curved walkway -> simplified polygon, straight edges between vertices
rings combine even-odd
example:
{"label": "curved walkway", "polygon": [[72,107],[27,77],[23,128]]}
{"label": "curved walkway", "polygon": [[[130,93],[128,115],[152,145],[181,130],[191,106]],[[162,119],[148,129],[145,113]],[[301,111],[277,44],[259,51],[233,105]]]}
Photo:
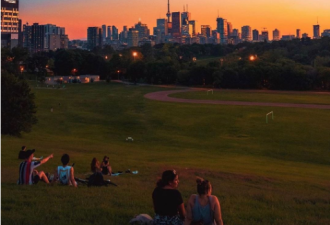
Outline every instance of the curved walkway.
{"label": "curved walkway", "polygon": [[307,104],[283,103],[276,103],[256,102],[252,102],[232,101],[210,100],[185,99],[175,98],[167,96],[174,93],[193,91],[199,89],[185,89],[183,90],[178,90],[162,91],[150,93],[146,94],[144,97],[148,99],[161,101],[168,102],[189,103],[202,104],[213,104],[228,105],[249,106],[263,106],[278,107],[299,108],[303,108],[324,109],[330,109],[330,105]]}

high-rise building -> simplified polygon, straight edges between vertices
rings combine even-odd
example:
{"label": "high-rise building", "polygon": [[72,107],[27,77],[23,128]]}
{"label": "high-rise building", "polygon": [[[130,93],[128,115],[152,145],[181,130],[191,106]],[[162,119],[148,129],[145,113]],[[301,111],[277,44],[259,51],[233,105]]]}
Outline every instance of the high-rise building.
{"label": "high-rise building", "polygon": [[189,22],[191,18],[191,13],[187,12],[182,12],[181,15],[181,35],[186,36],[192,36],[192,26]]}
{"label": "high-rise building", "polygon": [[302,36],[302,38],[308,38],[308,34],[307,33],[303,33]]}
{"label": "high-rise building", "polygon": [[107,28],[106,30],[107,26],[106,25],[102,25],[102,35],[103,41],[105,41],[107,36],[106,37]]}
{"label": "high-rise building", "polygon": [[196,30],[196,21],[194,20],[190,20],[189,23],[190,26],[191,24],[192,32],[192,36],[196,36],[197,35]]}
{"label": "high-rise building", "polygon": [[255,28],[252,32],[253,39],[252,37],[252,39],[254,42],[259,41],[259,31],[256,29]]}
{"label": "high-rise building", "polygon": [[301,38],[301,34],[300,29],[297,29],[296,32],[296,38]]}
{"label": "high-rise building", "polygon": [[181,35],[181,13],[179,12],[173,12],[172,15],[172,36],[175,37],[180,37]]}
{"label": "high-rise building", "polygon": [[160,31],[160,35],[163,36],[164,36],[168,34],[168,23],[167,19],[157,19],[157,29],[161,30]]}
{"label": "high-rise building", "polygon": [[217,18],[217,30],[220,35],[220,43],[223,44],[227,44],[228,33],[227,30],[227,20],[222,18]]}
{"label": "high-rise building", "polygon": [[209,38],[207,37],[211,37],[211,29],[210,25],[201,25],[201,34],[206,37]]}
{"label": "high-rise building", "polygon": [[250,41],[252,40],[252,36],[251,27],[249,26],[243,26],[241,29],[241,37],[242,41]]}
{"label": "high-rise building", "polygon": [[295,35],[282,35],[282,36],[281,40],[285,41],[289,41],[295,38]]}
{"label": "high-rise building", "polygon": [[327,37],[325,36],[330,37],[330,29],[327,29],[323,31],[322,36],[323,37]]}
{"label": "high-rise building", "polygon": [[1,46],[4,47],[10,47],[12,48],[23,44],[18,42],[20,41],[18,40],[22,40],[21,24],[21,20],[19,20],[19,0],[1,0]]}
{"label": "high-rise building", "polygon": [[133,28],[130,28],[128,32],[128,42],[127,42],[129,47],[134,47],[138,46],[139,40],[139,31]]}
{"label": "high-rise building", "polygon": [[279,41],[280,39],[280,31],[277,29],[276,28],[273,32],[273,41]]}
{"label": "high-rise building", "polygon": [[124,43],[127,43],[128,41],[128,31],[127,26],[123,26],[123,30],[120,34],[119,36],[119,40]]}
{"label": "high-rise building", "polygon": [[103,41],[102,43],[103,35],[102,28],[98,27],[88,27],[87,32],[87,48],[90,50],[94,49],[95,47],[100,46],[101,48]]}
{"label": "high-rise building", "polygon": [[112,26],[112,40],[118,40],[119,36],[118,38],[118,28],[117,30],[116,26]]}
{"label": "high-rise building", "polygon": [[111,40],[111,26],[107,26],[107,38]]}
{"label": "high-rise building", "polygon": [[135,28],[139,33],[139,41],[145,38],[148,38],[150,34],[150,30],[148,29],[147,24],[142,24],[140,20],[136,25],[135,23]]}
{"label": "high-rise building", "polygon": [[232,35],[233,28],[232,27],[232,23],[231,22],[227,22],[227,26],[228,38]]}
{"label": "high-rise building", "polygon": [[315,39],[320,38],[320,25],[313,25],[313,38]]}
{"label": "high-rise building", "polygon": [[265,31],[262,31],[261,35],[259,37],[260,41],[267,41],[268,43],[269,39],[269,35],[267,30],[263,30]]}

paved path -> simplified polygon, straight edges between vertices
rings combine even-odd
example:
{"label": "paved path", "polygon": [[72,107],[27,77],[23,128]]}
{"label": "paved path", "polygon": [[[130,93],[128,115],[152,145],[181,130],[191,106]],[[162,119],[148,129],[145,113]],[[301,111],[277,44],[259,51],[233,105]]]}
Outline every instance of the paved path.
{"label": "paved path", "polygon": [[176,90],[164,91],[149,93],[144,96],[146,98],[153,100],[168,102],[190,103],[201,104],[212,104],[229,105],[250,106],[261,106],[278,107],[299,108],[303,108],[324,109],[330,109],[330,105],[307,104],[283,103],[276,103],[256,102],[252,102],[232,101],[210,100],[185,99],[175,98],[167,96],[174,93],[193,91],[200,90],[202,89],[187,89],[181,90],[183,89],[179,90]]}

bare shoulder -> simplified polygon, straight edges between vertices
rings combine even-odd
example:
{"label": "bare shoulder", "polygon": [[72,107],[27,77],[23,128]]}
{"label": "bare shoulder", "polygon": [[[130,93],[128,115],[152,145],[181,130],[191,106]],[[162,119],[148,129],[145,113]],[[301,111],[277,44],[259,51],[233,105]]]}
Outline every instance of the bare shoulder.
{"label": "bare shoulder", "polygon": [[188,201],[193,203],[195,200],[197,195],[196,194],[192,194],[189,199],[190,200]]}
{"label": "bare shoulder", "polygon": [[210,199],[212,204],[218,204],[219,202],[218,198],[216,198],[218,197],[214,195],[210,195]]}

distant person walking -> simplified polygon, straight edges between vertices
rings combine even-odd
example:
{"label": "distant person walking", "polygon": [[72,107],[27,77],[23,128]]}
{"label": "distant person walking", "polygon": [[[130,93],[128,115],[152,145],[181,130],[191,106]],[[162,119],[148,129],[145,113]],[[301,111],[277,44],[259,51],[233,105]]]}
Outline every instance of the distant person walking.
{"label": "distant person walking", "polygon": [[187,207],[187,215],[185,219],[185,225],[223,225],[221,210],[220,204],[218,198],[215,196],[211,195],[212,191],[212,187],[210,182],[201,178],[197,178],[196,183],[197,181],[197,190],[198,194],[193,194],[189,199]]}
{"label": "distant person walking", "polygon": [[179,182],[178,176],[175,170],[167,170],[163,172],[162,177],[157,183],[157,185],[153,192],[152,196],[154,209],[155,213],[154,221],[154,225],[182,225],[185,217],[185,210],[181,193],[177,189]]}

